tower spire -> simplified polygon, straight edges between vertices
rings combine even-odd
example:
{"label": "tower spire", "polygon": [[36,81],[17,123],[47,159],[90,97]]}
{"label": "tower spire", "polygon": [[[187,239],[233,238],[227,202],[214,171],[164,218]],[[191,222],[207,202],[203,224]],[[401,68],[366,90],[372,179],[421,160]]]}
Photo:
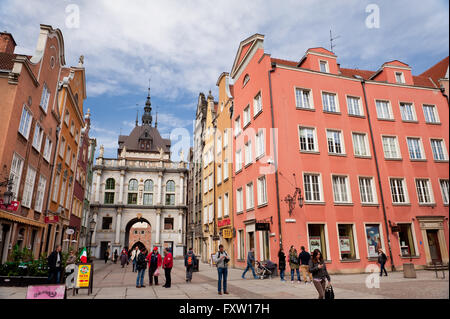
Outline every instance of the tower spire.
{"label": "tower spire", "polygon": [[152,110],[151,106],[150,87],[150,78],[149,81],[148,94],[144,109],[144,113],[142,117],[142,124],[145,125],[150,125],[151,127],[152,121],[151,110]]}

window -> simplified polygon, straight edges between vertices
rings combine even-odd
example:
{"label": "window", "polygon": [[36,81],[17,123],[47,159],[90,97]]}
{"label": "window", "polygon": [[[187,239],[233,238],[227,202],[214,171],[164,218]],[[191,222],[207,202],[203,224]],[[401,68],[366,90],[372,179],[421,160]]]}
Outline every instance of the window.
{"label": "window", "polygon": [[105,195],[104,204],[114,204],[114,197],[115,193],[113,192],[105,192]]}
{"label": "window", "polygon": [[261,93],[259,92],[255,97],[253,102],[254,112],[254,116],[258,115],[262,110],[262,102]]}
{"label": "window", "polygon": [[137,204],[137,193],[136,193],[138,190],[138,181],[135,179],[130,179],[128,185],[128,204],[135,205]]}
{"label": "window", "polygon": [[128,190],[131,191],[137,191],[138,189],[138,181],[135,179],[131,179],[129,182],[128,186]]}
{"label": "window", "polygon": [[144,192],[153,192],[154,184],[152,180],[150,179],[151,180],[146,180],[144,183]]}
{"label": "window", "polygon": [[412,103],[408,103],[400,102],[400,106],[401,116],[403,121],[416,121],[416,115],[414,109],[414,107]]}
{"label": "window", "polygon": [[45,113],[47,113],[49,101],[50,96],[50,92],[48,89],[47,85],[44,82],[43,89],[41,97],[40,105],[42,109],[43,109]]}
{"label": "window", "polygon": [[241,127],[240,120],[240,116],[238,116],[235,121],[235,128],[234,135],[237,136],[241,133]]}
{"label": "window", "polygon": [[259,130],[256,136],[256,158],[259,158],[265,154],[264,135],[264,130],[260,129],[262,130]]}
{"label": "window", "polygon": [[304,174],[304,181],[305,197],[305,201],[308,202],[318,202],[322,201],[321,188],[321,179],[320,175],[316,174]]}
{"label": "window", "polygon": [[74,121],[72,119],[71,124],[70,132],[72,136],[74,135],[75,127]]}
{"label": "window", "polygon": [[58,191],[60,180],[60,174],[58,173],[56,173],[56,177],[54,182],[53,195],[52,199],[56,204],[58,200]]}
{"label": "window", "polygon": [[66,109],[64,121],[68,128],[69,125],[69,123],[70,115],[68,109],[67,111]]}
{"label": "window", "polygon": [[314,109],[311,98],[311,90],[306,89],[296,88],[296,106],[297,108],[310,109]]}
{"label": "window", "polygon": [[213,206],[211,203],[209,206],[209,223],[212,223],[214,219],[214,213]]}
{"label": "window", "polygon": [[49,137],[46,137],[46,141],[45,143],[43,156],[46,161],[49,162],[50,162],[50,159],[52,151],[52,142]]}
{"label": "window", "polygon": [[115,188],[115,180],[112,178],[108,178],[106,181],[105,189],[108,190],[114,190]]}
{"label": "window", "polygon": [[[115,181],[113,178],[109,178],[106,180],[105,187],[105,198],[104,203],[107,204],[114,204],[114,199],[115,191],[114,193],[115,185]],[[112,191],[113,192],[108,192],[108,191]]]}
{"label": "window", "polygon": [[144,193],[143,200],[143,205],[153,205],[153,193]]}
{"label": "window", "polygon": [[261,232],[262,242],[262,260],[270,260],[270,244],[269,235],[269,231],[263,231]]}
{"label": "window", "polygon": [[164,230],[173,230],[174,228],[174,218],[164,218]]}
{"label": "window", "polygon": [[363,133],[352,133],[354,151],[354,155],[357,156],[361,156],[365,157],[370,156],[369,147],[367,138],[367,134]]}
{"label": "window", "polygon": [[448,158],[448,157],[445,145],[443,140],[441,139],[431,139],[431,146],[434,160],[444,161],[449,159]]}
{"label": "window", "polygon": [[357,255],[355,245],[355,237],[352,224],[338,224],[338,228],[340,255],[341,260],[348,260],[357,259]]}
{"label": "window", "polygon": [[[224,207],[223,214],[224,212],[224,217],[227,217],[229,214],[229,197],[228,193],[225,193],[224,196]],[[447,184],[448,186],[448,182],[447,180]]]}
{"label": "window", "polygon": [[220,154],[222,149],[222,140],[220,134],[217,139],[217,144],[216,148],[217,148],[216,150],[217,154]]}
{"label": "window", "polygon": [[255,208],[254,207],[254,195],[253,188],[253,184],[252,182],[246,185],[246,208],[247,210]]}
{"label": "window", "polygon": [[351,115],[359,116],[363,116],[362,108],[360,103],[360,99],[359,97],[355,97],[347,96],[347,100],[348,114]]}
{"label": "window", "polygon": [[360,195],[361,203],[366,204],[376,204],[377,200],[375,194],[375,188],[374,184],[373,179],[372,177],[360,177],[359,179],[359,183]]}
{"label": "window", "polygon": [[10,174],[9,178],[13,180],[13,186],[12,190],[13,194],[13,200],[17,200],[21,177],[24,160],[16,154],[14,153],[11,165]]}
{"label": "window", "polygon": [[390,184],[392,200],[394,204],[408,203],[409,201],[407,194],[405,182],[403,178],[391,178],[390,180]]}
{"label": "window", "polygon": [[128,204],[133,205],[137,205],[137,193],[128,193]]}
{"label": "window", "polygon": [[214,187],[213,182],[213,174],[210,174],[208,177],[209,190],[210,192],[213,188]]}
{"label": "window", "polygon": [[171,180],[169,180],[166,184],[166,205],[175,205],[175,182]]}
{"label": "window", "polygon": [[69,145],[67,148],[66,158],[65,159],[66,164],[70,166],[70,161],[71,149]]}
{"label": "window", "polygon": [[229,162],[228,164],[227,160],[224,161],[223,170],[223,180],[225,181],[227,180],[229,176],[228,177]]}
{"label": "window", "polygon": [[410,159],[415,160],[421,159],[425,159],[424,156],[423,147],[420,138],[409,138],[408,136],[407,141],[407,142],[410,158]]}
{"label": "window", "polygon": [[322,254],[324,260],[328,260],[327,255],[326,241],[325,226],[324,224],[308,224],[309,250],[312,253],[315,249],[319,249]]}
{"label": "window", "polygon": [[450,204],[449,203],[449,180],[447,179],[445,180],[440,180],[441,194],[442,194],[443,202],[446,205]]}
{"label": "window", "polygon": [[203,189],[204,187],[204,192],[207,193],[208,191],[208,177],[204,178]]}
{"label": "window", "polygon": [[401,157],[398,145],[397,137],[391,136],[383,136],[382,139],[383,146],[385,158],[388,159],[400,159]]}
{"label": "window", "polygon": [[402,72],[395,72],[396,82],[399,83],[405,83],[405,81],[404,76]]}
{"label": "window", "polygon": [[315,128],[299,127],[300,151],[307,151],[314,152],[318,151],[317,141]]}
{"label": "window", "polygon": [[203,224],[208,224],[208,206],[205,206],[203,210]]}
{"label": "window", "polygon": [[376,103],[376,107],[378,119],[393,119],[393,116],[390,107],[390,103],[387,101],[377,100]]}
{"label": "window", "polygon": [[243,82],[243,87],[247,84],[250,78],[248,74],[247,73],[244,77]]}
{"label": "window", "polygon": [[31,128],[32,118],[31,112],[29,111],[25,105],[23,107],[20,124],[19,127],[19,132],[27,139],[28,139],[29,133]]}
{"label": "window", "polygon": [[397,224],[398,227],[399,225],[400,230],[398,233],[399,242],[401,251],[402,258],[403,257],[417,256],[416,255],[415,247],[414,243],[412,229],[411,224]]}
{"label": "window", "polygon": [[108,230],[112,229],[112,217],[103,217],[102,220],[102,229],[104,230]]}
{"label": "window", "polygon": [[37,191],[35,206],[34,210],[38,212],[42,212],[42,208],[43,204],[45,191],[46,185],[46,179],[44,176],[40,175]]}
{"label": "window", "polygon": [[382,243],[380,233],[380,226],[377,224],[366,224],[365,227],[367,241],[368,253],[368,257],[371,258],[377,258],[378,256],[378,249],[382,248]]}
{"label": "window", "polygon": [[223,166],[219,165],[217,167],[217,185],[220,185],[222,181],[222,167]]}
{"label": "window", "polygon": [[419,204],[430,204],[434,203],[434,199],[430,183],[431,182],[427,179],[416,179],[416,187],[418,198]]}
{"label": "window", "polygon": [[350,195],[348,181],[348,177],[346,176],[333,176],[332,179],[333,188],[334,200],[335,203],[347,203],[351,201],[350,199]]}
{"label": "window", "polygon": [[61,142],[59,154],[61,158],[64,158],[65,146],[65,140],[63,136],[61,139]]}
{"label": "window", "polygon": [[236,153],[236,170],[234,171],[239,172],[242,168],[242,151],[240,150],[239,149]]}
{"label": "window", "polygon": [[439,123],[439,119],[436,108],[434,105],[423,105],[423,110],[425,118],[426,123]]}
{"label": "window", "polygon": [[23,195],[22,202],[21,201],[22,206],[29,208],[31,208],[31,203],[33,194],[36,172],[32,167],[28,166],[28,168],[25,182],[25,186],[23,191]]}
{"label": "window", "polygon": [[339,112],[339,111],[336,100],[336,94],[323,92],[322,94],[323,110],[327,112]]}
{"label": "window", "polygon": [[332,154],[343,154],[345,153],[343,140],[341,131],[329,130],[327,130],[327,134],[328,152]]}
{"label": "window", "polygon": [[42,143],[43,135],[43,130],[39,124],[40,123],[36,123],[34,134],[34,136],[32,146],[39,152],[40,152]]}
{"label": "window", "polygon": [[224,131],[223,140],[223,148],[226,148],[228,145],[229,134],[229,130],[227,127]]}
{"label": "window", "polygon": [[326,61],[320,60],[319,65],[320,63],[320,71],[323,72],[327,73],[329,72],[328,69],[328,62]]}
{"label": "window", "polygon": [[253,162],[252,153],[252,142],[249,140],[247,144],[245,144],[245,164],[246,166],[252,163]]}
{"label": "window", "polygon": [[236,212],[238,213],[243,211],[243,199],[242,188],[238,188],[236,192]]}
{"label": "window", "polygon": [[258,205],[262,205],[267,204],[267,194],[266,177],[264,176],[260,177],[259,177],[257,181],[258,189]]}
{"label": "window", "polygon": [[248,106],[244,109],[243,122],[244,120],[243,125],[245,128],[250,122],[251,115],[250,112],[250,106]]}
{"label": "window", "polygon": [[240,230],[238,231],[239,245],[239,258],[240,260],[244,260],[245,258],[245,244],[244,240],[245,240],[244,234],[244,230]]}
{"label": "window", "polygon": [[218,198],[217,210],[218,212],[218,218],[222,218],[222,198],[220,195]]}

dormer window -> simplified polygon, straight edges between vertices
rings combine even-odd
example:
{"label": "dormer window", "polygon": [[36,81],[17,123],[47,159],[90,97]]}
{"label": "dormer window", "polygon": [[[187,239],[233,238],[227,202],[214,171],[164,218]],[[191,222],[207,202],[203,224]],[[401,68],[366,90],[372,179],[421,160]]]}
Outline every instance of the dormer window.
{"label": "dormer window", "polygon": [[320,71],[325,73],[329,73],[328,62],[323,60],[321,60],[319,61],[320,67]]}
{"label": "dormer window", "polygon": [[399,83],[405,83],[405,81],[404,77],[403,72],[395,72],[396,82]]}

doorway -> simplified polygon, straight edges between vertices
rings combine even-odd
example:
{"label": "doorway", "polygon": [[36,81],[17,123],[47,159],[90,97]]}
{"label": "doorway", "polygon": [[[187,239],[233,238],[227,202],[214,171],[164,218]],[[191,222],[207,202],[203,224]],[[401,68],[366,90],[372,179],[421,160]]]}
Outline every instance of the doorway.
{"label": "doorway", "polygon": [[249,245],[248,250],[252,250],[250,249],[255,248],[255,244],[254,233],[253,231],[249,232],[248,233],[248,241]]}
{"label": "doorway", "polygon": [[426,231],[427,235],[427,238],[430,252],[430,256],[432,261],[432,263],[442,263],[442,260],[440,248],[438,237],[438,230],[428,230]]}

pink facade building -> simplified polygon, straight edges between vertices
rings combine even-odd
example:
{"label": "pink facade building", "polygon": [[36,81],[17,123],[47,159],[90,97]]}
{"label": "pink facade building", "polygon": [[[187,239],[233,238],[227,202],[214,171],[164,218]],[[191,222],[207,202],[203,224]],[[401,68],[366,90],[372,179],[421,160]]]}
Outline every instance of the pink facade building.
{"label": "pink facade building", "polygon": [[[376,264],[378,248],[382,248],[390,260],[386,266],[401,270],[404,263],[413,263],[418,269],[434,263],[448,263],[449,171],[448,153],[449,131],[449,106],[445,91],[426,74],[414,77],[411,66],[398,60],[386,62],[377,71],[370,71],[341,68],[334,53],[322,48],[310,48],[299,61],[288,61],[273,58],[263,50],[264,36],[257,34],[241,42],[230,75],[234,85],[233,136],[233,205],[235,236],[236,265],[244,267],[247,251],[253,247],[259,260],[270,259],[277,263],[280,246],[287,252],[292,244],[299,252],[302,245],[311,252],[316,248],[320,249],[328,263],[327,268],[333,272],[366,272],[369,265]],[[446,64],[441,62],[435,74],[446,74],[448,59]],[[290,207],[288,197],[295,198]]]}

